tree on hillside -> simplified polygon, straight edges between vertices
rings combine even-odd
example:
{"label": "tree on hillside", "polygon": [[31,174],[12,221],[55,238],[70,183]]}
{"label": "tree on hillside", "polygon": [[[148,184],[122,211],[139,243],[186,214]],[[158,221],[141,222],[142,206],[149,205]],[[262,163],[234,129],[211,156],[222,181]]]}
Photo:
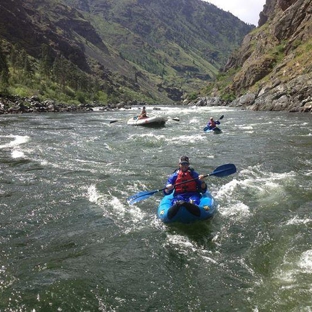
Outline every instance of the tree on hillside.
{"label": "tree on hillside", "polygon": [[34,74],[33,66],[32,65],[26,53],[25,54],[23,70],[23,76],[26,81],[26,83],[28,86],[31,81],[28,80],[31,80],[33,78]]}
{"label": "tree on hillside", "polygon": [[39,63],[39,68],[40,74],[44,76],[46,78],[50,78],[53,64],[53,57],[51,52],[51,48],[46,44],[42,44],[41,47],[41,55]]}
{"label": "tree on hillside", "polygon": [[53,77],[54,81],[58,83],[60,85],[61,89],[63,92],[65,91],[67,74],[68,74],[68,63],[66,59],[61,55],[62,56],[57,56],[54,61],[52,70],[53,72]]}
{"label": "tree on hillside", "polygon": [[9,71],[6,57],[3,52],[1,46],[0,47],[0,90],[1,92],[5,91],[8,85],[9,77]]}

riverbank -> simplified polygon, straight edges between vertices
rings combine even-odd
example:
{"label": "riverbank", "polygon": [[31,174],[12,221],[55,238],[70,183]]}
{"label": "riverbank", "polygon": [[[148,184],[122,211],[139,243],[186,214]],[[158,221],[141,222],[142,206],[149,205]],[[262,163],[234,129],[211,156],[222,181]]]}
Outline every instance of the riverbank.
{"label": "riverbank", "polygon": [[93,105],[89,104],[70,105],[58,103],[52,100],[47,100],[41,101],[38,97],[34,96],[29,98],[16,96],[0,96],[0,114],[9,114],[30,113],[53,112],[62,112],[85,111],[93,111]]}
{"label": "riverbank", "polygon": [[[76,104],[70,104],[58,103],[52,99],[42,101],[36,96],[29,97],[9,96],[0,96],[0,114],[40,113],[49,112],[79,112],[104,111],[113,111],[121,109],[130,109],[134,106],[135,107],[151,106],[151,104],[135,101],[124,101],[117,103],[102,104],[100,103]],[[271,102],[271,106],[258,104],[255,94],[247,94],[231,102],[222,100],[220,97],[213,97],[209,96],[203,97],[199,97],[194,101],[190,101],[186,100],[176,105],[187,106],[203,106],[216,107],[214,106],[234,107],[242,109],[258,111],[284,111],[302,113],[312,113],[312,101],[310,97],[302,101],[297,105],[283,105],[279,102],[273,106],[273,102]]]}
{"label": "riverbank", "polygon": [[202,106],[225,106],[232,107],[249,110],[258,111],[287,111],[293,113],[312,113],[312,99],[310,95],[303,99],[297,100],[301,97],[295,98],[294,96],[293,98],[285,96],[275,97],[270,94],[267,94],[258,96],[253,93],[248,93],[232,101],[225,101],[217,96],[213,97],[209,96],[198,97],[194,102],[187,104],[189,105]]}
{"label": "riverbank", "polygon": [[0,96],[0,114],[9,114],[32,113],[57,112],[83,112],[90,112],[99,107],[101,111],[108,111],[117,110],[121,108],[127,109],[131,109],[132,106],[146,106],[147,104],[143,102],[134,101],[122,102],[116,104],[112,104],[102,105],[97,103],[89,104],[68,104],[58,103],[53,100],[47,100],[41,101],[39,97],[33,96],[29,98],[28,97],[10,96]]}

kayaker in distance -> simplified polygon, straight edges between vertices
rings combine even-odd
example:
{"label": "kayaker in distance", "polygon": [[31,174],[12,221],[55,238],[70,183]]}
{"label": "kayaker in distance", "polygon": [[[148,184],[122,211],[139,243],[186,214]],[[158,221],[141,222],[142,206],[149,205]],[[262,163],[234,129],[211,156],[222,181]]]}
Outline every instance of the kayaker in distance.
{"label": "kayaker in distance", "polygon": [[144,105],[142,109],[142,110],[139,116],[138,115],[138,119],[141,119],[148,118],[146,111],[146,109]]}
{"label": "kayaker in distance", "polygon": [[215,121],[214,121],[213,117],[210,117],[209,122],[207,124],[207,129],[210,130],[211,130],[217,127],[217,125],[221,124],[220,123],[220,122],[219,120]]}
{"label": "kayaker in distance", "polygon": [[[174,217],[178,211],[181,206],[191,209],[189,211],[194,214],[198,213],[200,216],[200,210],[195,205],[199,204],[201,196],[201,193],[205,193],[207,190],[207,184],[203,180],[205,175],[199,175],[194,169],[190,167],[189,157],[185,156],[181,156],[179,160],[179,167],[168,179],[164,190],[164,194],[168,195],[174,192],[173,197],[172,206],[168,212],[168,218],[170,219]],[[178,185],[175,187],[176,183]]]}

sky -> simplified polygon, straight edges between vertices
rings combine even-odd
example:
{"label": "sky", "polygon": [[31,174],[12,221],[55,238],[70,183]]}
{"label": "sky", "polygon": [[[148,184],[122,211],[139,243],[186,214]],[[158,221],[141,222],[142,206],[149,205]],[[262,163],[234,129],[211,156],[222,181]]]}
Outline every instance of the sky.
{"label": "sky", "polygon": [[259,14],[263,9],[263,7],[267,0],[204,0],[211,3],[223,10],[231,13],[238,18],[246,23],[256,25],[257,27],[259,19]]}

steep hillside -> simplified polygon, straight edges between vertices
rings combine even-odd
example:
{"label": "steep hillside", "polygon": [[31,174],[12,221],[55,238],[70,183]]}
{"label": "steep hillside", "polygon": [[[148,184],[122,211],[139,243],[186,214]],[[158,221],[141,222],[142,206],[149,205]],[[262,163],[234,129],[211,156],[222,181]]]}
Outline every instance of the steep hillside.
{"label": "steep hillside", "polygon": [[256,110],[278,110],[301,111],[311,111],[312,105],[312,60],[311,56],[312,48],[312,0],[267,0],[263,11],[260,15],[259,26],[245,37],[242,45],[229,59],[225,67],[224,72],[212,89],[212,95],[220,95],[224,98],[238,98],[230,105],[240,105]]}
{"label": "steep hillside", "polygon": [[[100,85],[101,90],[107,94],[107,100],[123,100],[134,99],[146,101],[161,102],[179,101],[185,92],[195,92],[216,75],[232,51],[239,46],[243,37],[254,27],[244,23],[229,13],[223,11],[208,3],[197,0],[137,0],[120,0],[116,1],[106,0],[3,0],[0,4],[0,39],[5,40],[2,49],[8,58],[14,49],[23,49],[30,57],[34,72],[39,67],[43,52],[43,46],[47,47],[51,64],[57,59],[61,57],[78,68],[83,74],[88,75],[93,84]],[[68,98],[75,90],[72,83],[66,94]],[[45,96],[45,88],[40,88],[40,95]],[[63,92],[66,85],[62,83]]]}
{"label": "steep hillside", "polygon": [[156,76],[157,81],[163,85],[171,85],[185,89],[195,90],[217,74],[220,67],[224,65],[229,53],[239,46],[244,35],[250,31],[253,27],[242,22],[232,15],[217,8],[209,3],[198,0],[142,0],[138,1],[126,0],[113,1],[105,0],[63,0],[68,3],[88,13],[89,19],[105,42],[119,52],[120,56],[133,64],[141,73]]}

